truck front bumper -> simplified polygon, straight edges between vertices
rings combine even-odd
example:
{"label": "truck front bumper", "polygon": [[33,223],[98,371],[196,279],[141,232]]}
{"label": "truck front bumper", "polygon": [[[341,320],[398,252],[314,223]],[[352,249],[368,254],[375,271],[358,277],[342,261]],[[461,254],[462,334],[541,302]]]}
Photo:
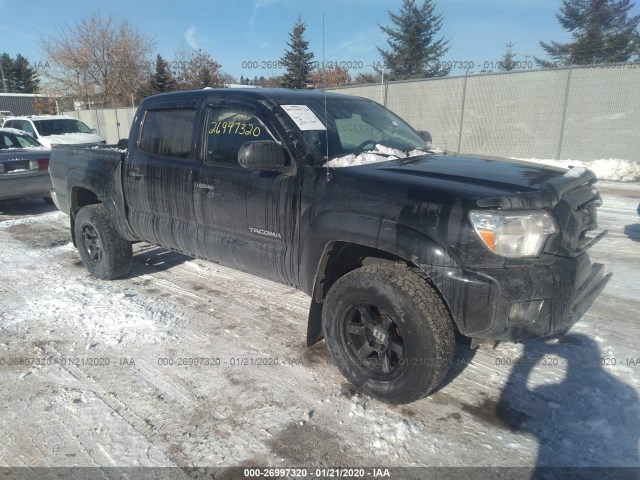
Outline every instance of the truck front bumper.
{"label": "truck front bumper", "polygon": [[463,269],[448,269],[447,275],[441,275],[436,283],[447,303],[460,332],[471,337],[498,340],[513,341],[550,336],[566,331],[581,318],[610,280],[611,274],[605,275],[603,264],[591,264],[587,252],[575,258],[558,257],[552,264],[544,266],[524,266],[496,269],[482,269],[471,271]]}

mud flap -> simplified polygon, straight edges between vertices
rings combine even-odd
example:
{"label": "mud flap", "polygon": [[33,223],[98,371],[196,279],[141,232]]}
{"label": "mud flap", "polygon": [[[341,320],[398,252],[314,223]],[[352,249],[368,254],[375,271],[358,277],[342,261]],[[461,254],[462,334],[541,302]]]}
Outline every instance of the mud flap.
{"label": "mud flap", "polygon": [[324,337],[322,326],[322,314],[323,304],[319,303],[314,300],[312,300],[310,305],[308,321],[307,336],[307,346],[311,346],[323,339]]}

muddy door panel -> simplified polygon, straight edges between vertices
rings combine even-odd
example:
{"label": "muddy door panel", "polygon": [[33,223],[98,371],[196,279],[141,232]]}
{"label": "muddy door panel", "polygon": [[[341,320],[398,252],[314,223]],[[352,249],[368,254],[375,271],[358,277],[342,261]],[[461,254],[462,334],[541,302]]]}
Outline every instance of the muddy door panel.
{"label": "muddy door panel", "polygon": [[179,250],[191,254],[197,254],[195,211],[193,205],[193,193],[194,161],[192,151],[193,120],[195,116],[195,110],[170,110],[146,111],[138,149],[133,150],[126,160],[123,175],[123,183],[128,206],[128,220],[136,235],[148,242]]}
{"label": "muddy door panel", "polygon": [[291,284],[297,284],[297,271],[293,264],[294,253],[292,249],[296,243],[298,198],[297,177],[287,177],[280,173],[242,168],[238,162],[238,152],[245,143],[255,141],[273,141],[281,143],[265,115],[246,104],[228,102],[222,105],[211,105],[207,112],[203,163],[197,172],[194,182],[194,199],[198,224],[198,239],[207,257],[226,265],[278,281]]}
{"label": "muddy door panel", "polygon": [[298,285],[297,255],[298,239],[299,198],[298,177],[290,177],[270,172],[251,172],[247,198],[248,232],[250,236],[252,248],[249,254],[256,265],[264,272],[266,277],[281,282],[293,285]]}
{"label": "muddy door panel", "polygon": [[248,244],[246,202],[249,172],[239,167],[233,168],[209,165],[203,165],[196,175],[194,186],[194,202],[198,226],[198,236],[199,250],[203,252],[206,258],[234,268],[245,270],[250,270],[251,265],[246,256],[246,251],[250,248]]}

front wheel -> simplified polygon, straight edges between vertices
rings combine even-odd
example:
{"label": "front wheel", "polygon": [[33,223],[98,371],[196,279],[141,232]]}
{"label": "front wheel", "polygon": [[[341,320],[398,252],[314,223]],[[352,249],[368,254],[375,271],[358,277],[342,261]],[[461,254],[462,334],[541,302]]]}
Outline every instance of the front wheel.
{"label": "front wheel", "polygon": [[442,381],[451,364],[455,347],[454,330],[449,314],[441,299],[420,273],[402,265],[379,264],[361,267],[339,278],[332,286],[328,293],[323,310],[323,325],[326,341],[331,354],[344,376],[357,388],[383,401],[399,404],[411,402],[427,395]]}
{"label": "front wheel", "polygon": [[119,235],[103,205],[96,204],[82,207],[79,211],[75,220],[75,237],[78,250],[83,263],[92,276],[101,279],[114,279],[125,275],[129,272],[132,262],[132,244]]}

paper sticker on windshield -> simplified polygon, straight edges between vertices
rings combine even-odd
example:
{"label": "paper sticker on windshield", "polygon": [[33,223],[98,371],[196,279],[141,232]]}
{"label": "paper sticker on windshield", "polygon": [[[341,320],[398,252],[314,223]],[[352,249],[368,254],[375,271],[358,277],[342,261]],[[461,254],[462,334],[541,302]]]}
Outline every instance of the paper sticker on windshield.
{"label": "paper sticker on windshield", "polygon": [[302,131],[313,130],[326,130],[326,128],[317,116],[305,105],[280,105]]}

